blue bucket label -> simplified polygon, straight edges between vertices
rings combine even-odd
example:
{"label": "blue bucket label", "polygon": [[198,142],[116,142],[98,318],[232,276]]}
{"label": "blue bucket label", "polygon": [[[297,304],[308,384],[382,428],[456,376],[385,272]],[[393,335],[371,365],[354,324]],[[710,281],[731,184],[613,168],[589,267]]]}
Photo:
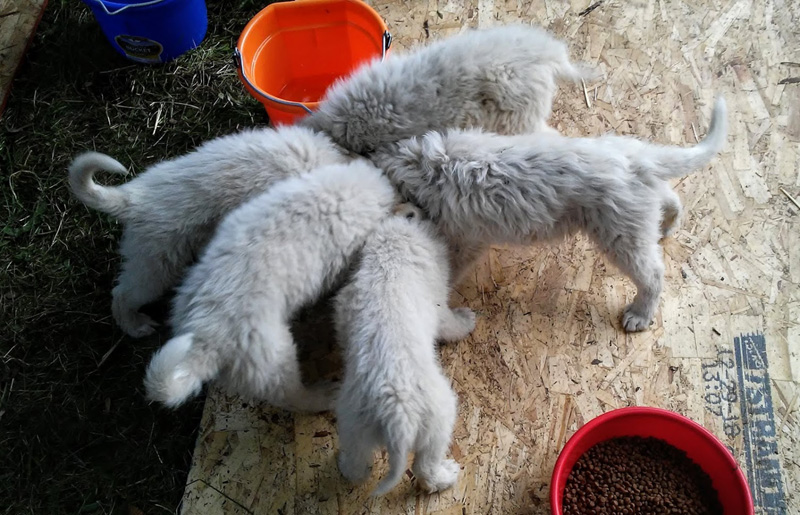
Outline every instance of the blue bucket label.
{"label": "blue bucket label", "polygon": [[163,50],[163,46],[159,42],[142,37],[120,34],[115,37],[115,41],[123,50],[128,58],[134,61],[145,63],[160,63]]}

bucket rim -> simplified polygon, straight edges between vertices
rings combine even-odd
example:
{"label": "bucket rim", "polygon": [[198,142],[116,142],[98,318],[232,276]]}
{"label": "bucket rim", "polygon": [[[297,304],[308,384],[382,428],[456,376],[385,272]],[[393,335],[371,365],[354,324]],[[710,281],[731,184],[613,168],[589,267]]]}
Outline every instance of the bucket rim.
{"label": "bucket rim", "polygon": [[[136,8],[147,7],[168,1],[169,0],[147,0],[143,2],[130,4],[122,4],[122,3],[104,0],[87,0],[90,2],[99,5],[106,14],[112,16],[119,14],[127,9]],[[122,7],[118,9],[110,11],[106,5],[121,5]]]}
{"label": "bucket rim", "polygon": [[[285,9],[291,4],[301,1],[304,5],[315,4],[323,5],[331,3],[331,0],[295,0],[291,2],[280,2],[268,5],[256,14],[245,26],[240,35],[233,53],[233,60],[241,78],[252,92],[264,99],[277,104],[301,109],[308,114],[313,114],[312,108],[318,107],[319,101],[309,102],[299,102],[283,99],[269,94],[257,86],[247,75],[240,47],[252,27],[257,24],[259,20],[275,9]],[[383,30],[382,36],[381,55],[380,60],[384,60],[392,42],[392,37],[384,20],[372,7],[361,0],[344,0],[344,1],[362,6],[378,23]]]}
{"label": "bucket rim", "polygon": [[[574,464],[568,468],[567,463],[577,447],[599,428],[616,421],[641,417],[650,417],[676,423],[687,432],[695,434],[703,443],[704,447],[725,462],[727,471],[733,476],[736,487],[735,493],[741,496],[745,502],[744,513],[753,515],[754,507],[751,490],[741,467],[719,438],[705,427],[688,417],[667,409],[649,406],[630,406],[610,410],[592,419],[579,428],[568,440],[560,451],[551,475],[549,495],[552,515],[561,515],[563,507],[562,496],[568,476],[563,473],[571,470]],[[712,475],[705,466],[697,463],[710,476]],[[641,436],[635,430],[629,436]],[[678,445],[668,444],[679,449]]]}

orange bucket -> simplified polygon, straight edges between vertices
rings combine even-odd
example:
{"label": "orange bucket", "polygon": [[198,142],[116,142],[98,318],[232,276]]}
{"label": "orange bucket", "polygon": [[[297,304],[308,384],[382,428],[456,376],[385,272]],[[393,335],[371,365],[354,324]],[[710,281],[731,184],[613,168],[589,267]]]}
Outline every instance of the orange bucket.
{"label": "orange bucket", "polygon": [[383,20],[371,7],[359,0],[296,0],[272,4],[263,9],[249,22],[240,36],[234,56],[241,79],[249,93],[263,104],[273,125],[291,124],[315,110],[328,87],[341,77],[346,76],[364,62],[385,57],[391,43],[391,37]]}

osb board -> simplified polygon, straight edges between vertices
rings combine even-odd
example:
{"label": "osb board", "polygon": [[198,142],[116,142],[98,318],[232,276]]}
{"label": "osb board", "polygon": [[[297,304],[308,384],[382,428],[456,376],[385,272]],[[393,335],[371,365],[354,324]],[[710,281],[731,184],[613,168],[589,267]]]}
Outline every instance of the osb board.
{"label": "osb board", "polygon": [[4,109],[15,73],[24,56],[27,47],[34,33],[48,0],[1,0],[0,5],[0,116]]}
{"label": "osb board", "polygon": [[[668,274],[660,311],[651,331],[631,336],[620,331],[619,314],[634,293],[634,287],[581,236],[552,246],[493,249],[454,293],[453,304],[470,306],[480,314],[476,330],[469,339],[442,347],[442,363],[460,398],[460,407],[452,452],[463,468],[457,487],[438,495],[421,495],[409,475],[388,497],[374,500],[367,495],[386,468],[385,455],[377,460],[370,483],[352,487],[341,479],[335,465],[336,429],[332,415],[295,415],[262,407],[254,408],[212,392],[208,398],[184,500],[184,513],[408,513],[421,514],[550,513],[547,495],[552,467],[563,444],[584,423],[607,410],[630,405],[661,406],[687,415],[721,436],[748,474],[760,513],[800,513],[800,287],[800,210],[788,197],[800,195],[800,85],[782,79],[800,74],[800,56],[800,3],[768,0],[602,2],[591,10],[587,0],[530,2],[524,1],[374,2],[395,36],[396,50],[472,27],[521,20],[543,24],[568,42],[574,56],[598,65],[605,76],[585,88],[564,86],[554,108],[553,124],[566,135],[632,134],[664,143],[691,145],[707,128],[710,107],[717,92],[725,95],[729,108],[730,138],[722,155],[709,167],[675,183],[687,210],[681,231],[663,243]],[[338,355],[328,362],[319,349],[310,368],[330,374]]]}

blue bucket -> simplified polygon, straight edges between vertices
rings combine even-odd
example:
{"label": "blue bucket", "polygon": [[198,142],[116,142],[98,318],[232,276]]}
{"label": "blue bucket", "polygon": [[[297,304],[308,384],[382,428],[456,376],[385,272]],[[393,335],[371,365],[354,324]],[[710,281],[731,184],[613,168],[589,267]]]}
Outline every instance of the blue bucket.
{"label": "blue bucket", "polygon": [[89,6],[107,38],[115,49],[130,60],[143,63],[161,63],[169,61],[198,46],[204,38],[207,30],[207,14],[205,0],[118,0],[114,2],[106,0],[82,0]]}

